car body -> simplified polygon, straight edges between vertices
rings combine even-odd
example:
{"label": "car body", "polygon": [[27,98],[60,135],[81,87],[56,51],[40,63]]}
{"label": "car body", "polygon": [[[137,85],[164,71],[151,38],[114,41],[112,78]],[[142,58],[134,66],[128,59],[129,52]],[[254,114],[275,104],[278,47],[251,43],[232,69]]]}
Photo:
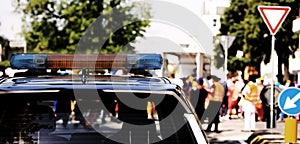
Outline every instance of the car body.
{"label": "car body", "polygon": [[[180,87],[174,84],[168,78],[161,78],[130,75],[125,75],[119,76],[98,74],[94,75],[90,75],[87,68],[82,70],[81,74],[74,74],[70,75],[57,73],[44,73],[40,74],[32,73],[20,73],[13,77],[3,77],[0,82],[0,95],[1,99],[0,103],[0,142],[3,143],[173,143],[208,143],[205,133],[201,127],[201,124],[193,108],[188,100],[183,93]],[[67,117],[65,126],[63,120]]]}

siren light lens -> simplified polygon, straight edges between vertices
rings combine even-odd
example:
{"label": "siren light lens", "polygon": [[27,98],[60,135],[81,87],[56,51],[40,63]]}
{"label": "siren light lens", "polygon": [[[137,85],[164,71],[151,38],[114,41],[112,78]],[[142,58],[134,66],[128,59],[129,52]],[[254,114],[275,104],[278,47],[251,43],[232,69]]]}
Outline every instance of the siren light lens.
{"label": "siren light lens", "polygon": [[16,69],[33,69],[46,68],[46,61],[47,55],[43,54],[13,54],[10,60],[11,68]]}
{"label": "siren light lens", "polygon": [[160,69],[162,65],[162,58],[160,54],[100,54],[99,55],[95,54],[13,54],[10,61],[12,69],[76,69],[80,68],[101,69]]}

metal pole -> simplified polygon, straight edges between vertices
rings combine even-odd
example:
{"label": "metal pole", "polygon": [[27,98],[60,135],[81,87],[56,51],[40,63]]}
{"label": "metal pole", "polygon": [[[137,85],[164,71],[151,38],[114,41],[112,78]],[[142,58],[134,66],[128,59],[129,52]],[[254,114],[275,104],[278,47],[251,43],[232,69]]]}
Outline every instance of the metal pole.
{"label": "metal pole", "polygon": [[[298,50],[300,50],[300,31],[298,37],[299,37],[298,44]],[[299,85],[300,82],[300,71],[298,71],[298,80],[297,81]],[[299,16],[300,14],[300,9],[299,11]]]}
{"label": "metal pole", "polygon": [[196,55],[195,60],[196,58],[196,68],[197,66],[196,75],[197,79],[200,79],[198,78],[203,77],[203,67],[201,70],[201,66],[203,66],[203,60],[201,60],[202,57],[200,52],[197,52]]}
{"label": "metal pole", "polygon": [[0,63],[2,60],[2,45],[0,43]]}
{"label": "metal pole", "polygon": [[228,46],[229,48],[228,44],[229,38],[228,36],[225,36],[225,45],[224,47],[225,55],[224,68],[225,70],[224,69],[225,73],[225,77],[224,78],[226,82],[227,79],[227,63],[228,59],[227,61],[228,53]]}
{"label": "metal pole", "polygon": [[274,56],[275,52],[274,50],[275,48],[275,37],[276,36],[272,35],[271,53],[271,66],[272,70],[271,73],[272,71],[271,78],[271,88],[270,103],[270,128],[273,128],[273,122],[274,112],[273,114],[274,110],[274,104],[273,106],[274,100],[273,102],[274,98],[274,79],[273,81],[274,73],[274,66],[275,54]]}
{"label": "metal pole", "polygon": [[24,48],[24,53],[27,53],[27,43],[25,41]]}

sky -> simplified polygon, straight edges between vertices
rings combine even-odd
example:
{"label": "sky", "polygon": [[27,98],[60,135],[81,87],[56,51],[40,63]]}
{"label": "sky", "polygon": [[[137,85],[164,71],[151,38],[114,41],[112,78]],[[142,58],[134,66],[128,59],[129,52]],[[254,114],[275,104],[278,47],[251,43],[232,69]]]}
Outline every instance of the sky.
{"label": "sky", "polygon": [[[0,7],[0,23],[1,21],[0,30],[0,36],[4,36],[4,37],[9,39],[10,40],[19,40],[23,39],[20,34],[21,30],[21,18],[20,14],[15,13],[14,10],[13,2],[17,0],[1,0]],[[162,0],[165,1],[175,3],[187,8],[191,11],[195,13],[201,13],[199,7],[204,4],[203,3],[204,0],[190,0],[186,1],[178,0]],[[223,3],[229,0],[206,0],[208,5],[212,5],[216,3],[216,1],[222,2]]]}
{"label": "sky", "polygon": [[19,33],[21,32],[21,16],[18,14],[14,13],[14,8],[12,2],[16,0],[1,0],[0,9],[0,23],[1,21],[0,30],[0,35],[10,40],[18,40],[22,39],[22,38]]}
{"label": "sky", "polygon": [[[21,35],[19,34],[21,31],[21,18],[20,14],[15,13],[13,3],[16,0],[1,0],[0,9],[0,23],[1,21],[0,30],[0,35],[6,37],[4,38],[8,38],[10,40],[17,40],[22,39]],[[189,6],[190,11],[191,10],[195,12],[200,10],[197,10],[197,7],[190,7],[192,4],[189,3],[191,2],[185,2],[184,1],[183,6]],[[180,0],[173,0],[172,2],[177,3],[182,3],[182,1],[180,2]],[[164,0],[167,1],[171,2],[170,0]],[[188,0],[191,1],[196,1],[194,0]]]}

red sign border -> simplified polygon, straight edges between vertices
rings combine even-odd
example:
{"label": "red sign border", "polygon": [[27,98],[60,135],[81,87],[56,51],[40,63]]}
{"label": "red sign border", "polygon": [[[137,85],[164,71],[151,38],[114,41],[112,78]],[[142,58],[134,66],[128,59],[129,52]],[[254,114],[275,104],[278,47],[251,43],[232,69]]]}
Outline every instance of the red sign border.
{"label": "red sign border", "polygon": [[[272,35],[275,35],[277,32],[279,28],[287,16],[291,9],[290,7],[286,6],[258,6],[258,9],[260,13],[263,18],[263,19],[267,25],[268,28]],[[264,10],[282,10],[286,11],[284,13],[277,24],[274,29],[272,27],[269,21],[264,12]]]}

